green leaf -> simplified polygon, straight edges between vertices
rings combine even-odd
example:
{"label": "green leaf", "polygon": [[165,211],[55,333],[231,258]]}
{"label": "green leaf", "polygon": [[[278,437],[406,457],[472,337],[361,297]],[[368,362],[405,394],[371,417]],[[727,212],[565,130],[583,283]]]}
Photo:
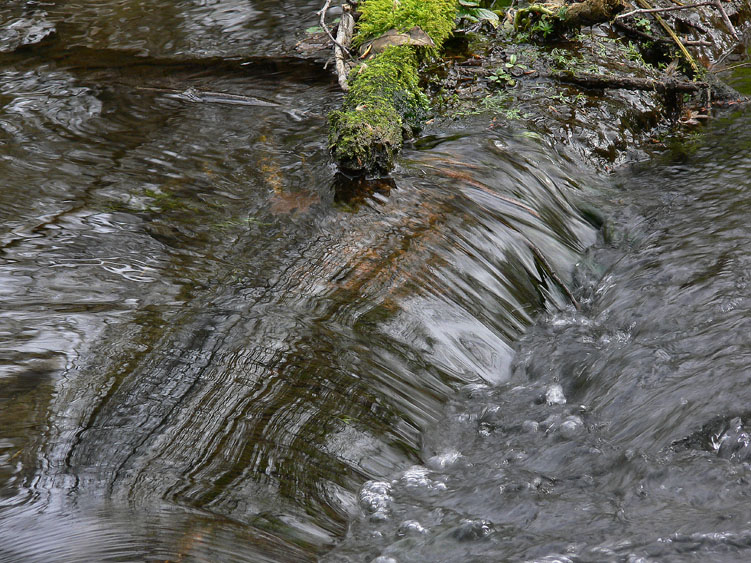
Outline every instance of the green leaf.
{"label": "green leaf", "polygon": [[496,13],[489,10],[477,7],[465,7],[461,6],[458,11],[458,16],[472,22],[477,22],[481,20],[488,21],[495,29],[499,24],[500,20],[498,15]]}
{"label": "green leaf", "polygon": [[478,8],[474,11],[474,15],[479,18],[486,20],[492,23],[495,22],[499,22],[499,16],[494,12],[490,10],[482,8]]}

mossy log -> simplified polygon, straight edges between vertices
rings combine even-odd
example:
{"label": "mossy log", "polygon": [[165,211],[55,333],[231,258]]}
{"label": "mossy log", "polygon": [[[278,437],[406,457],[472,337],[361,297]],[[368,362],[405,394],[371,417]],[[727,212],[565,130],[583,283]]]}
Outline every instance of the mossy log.
{"label": "mossy log", "polygon": [[374,48],[368,51],[370,58],[361,61],[349,73],[347,82],[349,87],[341,110],[332,112],[329,117],[329,146],[333,157],[342,171],[351,174],[383,174],[391,170],[396,156],[402,148],[405,135],[410,135],[419,128],[426,115],[428,104],[427,98],[420,88],[418,70],[419,56],[436,54],[453,29],[458,4],[458,0],[401,0],[397,3],[392,0],[366,0],[357,6],[361,14],[353,41],[354,46],[363,46],[375,39],[399,37],[416,32],[415,27],[426,34],[434,45],[420,47],[395,41],[381,52],[373,55]]}
{"label": "mossy log", "polygon": [[401,149],[406,128],[417,128],[427,109],[426,97],[419,88],[416,55],[410,46],[390,46],[382,53],[352,70],[349,77],[349,88],[342,109],[331,113],[329,117],[330,130],[329,143],[334,158],[342,170],[349,173],[387,173],[393,166],[394,158]]}
{"label": "mossy log", "polygon": [[586,0],[586,1],[569,5],[566,10],[563,19],[564,26],[574,29],[594,25],[612,20],[616,15],[624,10],[626,6],[623,0]]}
{"label": "mossy log", "polygon": [[517,10],[514,16],[514,25],[517,31],[526,31],[533,30],[535,22],[545,19],[554,35],[559,35],[571,30],[607,22],[611,20],[626,8],[625,0],[585,0],[581,2],[569,4],[563,2],[535,3],[527,7]]}

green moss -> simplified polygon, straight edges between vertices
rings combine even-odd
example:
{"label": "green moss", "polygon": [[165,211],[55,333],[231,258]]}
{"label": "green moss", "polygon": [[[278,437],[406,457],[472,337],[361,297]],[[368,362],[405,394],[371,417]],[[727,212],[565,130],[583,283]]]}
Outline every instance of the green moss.
{"label": "green moss", "polygon": [[393,106],[411,127],[417,127],[424,117],[428,105],[426,97],[419,88],[418,63],[413,48],[406,46],[390,46],[381,54],[354,69],[349,77],[350,89],[344,103],[344,110],[353,110],[362,105],[383,104]]}
{"label": "green moss", "polygon": [[343,170],[355,172],[387,172],[393,165],[393,161],[402,145],[402,132],[399,114],[393,109],[386,106],[349,111],[335,111],[330,116],[330,142],[333,155]]}
{"label": "green moss", "polygon": [[369,0],[360,6],[361,17],[358,23],[358,34],[355,39],[355,43],[361,43],[366,40],[379,36],[391,29],[402,31],[408,30],[415,26],[419,26],[424,32],[428,34],[439,49],[452,32],[459,2],[455,0]]}
{"label": "green moss", "polygon": [[341,111],[333,112],[330,116],[330,133],[329,142],[334,157],[344,169],[354,171],[385,172],[393,165],[393,159],[402,146],[403,133],[406,128],[417,128],[424,118],[428,106],[426,96],[420,91],[416,55],[410,46],[391,46],[379,55],[352,70],[349,78],[350,88]]}

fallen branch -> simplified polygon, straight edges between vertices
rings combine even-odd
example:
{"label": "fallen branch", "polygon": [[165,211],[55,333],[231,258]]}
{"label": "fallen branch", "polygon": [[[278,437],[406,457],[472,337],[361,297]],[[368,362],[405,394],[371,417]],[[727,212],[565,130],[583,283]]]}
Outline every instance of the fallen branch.
{"label": "fallen branch", "polygon": [[317,13],[319,16],[319,20],[320,26],[325,32],[334,45],[339,47],[346,54],[351,57],[349,51],[334,38],[329,29],[325,21],[326,14],[330,6],[331,0],[325,0],[325,4]]}
{"label": "fallen branch", "polygon": [[711,6],[716,7],[716,1],[709,1],[707,2],[701,2],[693,4],[685,4],[683,5],[665,8],[638,9],[625,13],[617,15],[615,19],[621,19],[635,15],[668,12],[690,9],[705,6]]}
{"label": "fallen branch", "polygon": [[705,82],[698,82],[679,80],[671,78],[666,78],[661,80],[623,76],[613,76],[584,73],[580,74],[566,73],[552,73],[552,77],[560,81],[591,89],[621,89],[643,91],[655,91],[663,94],[676,92],[691,93],[702,91],[709,88],[709,84]]}
{"label": "fallen branch", "polygon": [[[341,83],[348,87],[341,109],[329,113],[329,149],[340,170],[350,175],[367,174],[385,174],[389,172],[406,136],[410,136],[419,129],[428,112],[429,100],[420,87],[419,66],[420,56],[428,52],[436,56],[453,29],[458,3],[454,0],[365,0],[356,4],[360,15],[352,44],[366,48],[371,45],[366,59],[346,62],[341,58],[337,67]],[[416,30],[425,35],[428,42],[412,37]],[[347,73],[349,62],[353,62],[357,65]],[[343,10],[342,23],[347,12]]]}

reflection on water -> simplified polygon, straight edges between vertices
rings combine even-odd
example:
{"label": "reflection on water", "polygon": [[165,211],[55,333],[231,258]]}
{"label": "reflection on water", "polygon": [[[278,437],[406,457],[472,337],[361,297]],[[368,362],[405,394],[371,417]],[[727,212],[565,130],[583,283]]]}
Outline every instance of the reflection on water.
{"label": "reflection on water", "polygon": [[540,310],[566,307],[567,274],[582,249],[594,241],[594,231],[570,202],[589,181],[554,150],[513,131],[491,133],[468,126],[407,154],[394,178],[366,186],[336,179],[327,155],[325,114],[340,101],[334,79],[318,65],[276,55],[305,22],[288,13],[314,10],[310,2],[227,2],[144,3],[140,2],[58,3],[44,7],[12,2],[1,9],[8,27],[23,18],[47,21],[55,34],[4,49],[0,64],[4,87],[0,103],[0,178],[0,292],[0,553],[3,560],[193,559],[267,561],[314,559],[343,537],[358,508],[357,492],[365,481],[384,478],[419,461],[421,434],[440,418],[444,403],[461,384],[506,381],[513,355],[510,346]]}
{"label": "reflection on water", "polygon": [[[308,22],[293,15],[318,9],[309,2],[7,2],[0,9],[0,179],[0,561],[191,560],[276,561],[395,559],[399,561],[532,559],[557,560],[742,559],[748,543],[747,278],[748,116],[740,117],[684,162],[677,157],[658,175],[649,169],[621,179],[612,201],[594,192],[600,184],[550,146],[513,129],[488,131],[484,124],[463,123],[406,151],[392,179],[365,182],[336,176],[327,156],[325,114],[341,101],[334,79],[318,65],[289,57],[289,46]],[[581,198],[595,198],[610,217],[597,243],[596,214],[580,212]],[[582,304],[577,311],[566,295],[573,288]]]}

